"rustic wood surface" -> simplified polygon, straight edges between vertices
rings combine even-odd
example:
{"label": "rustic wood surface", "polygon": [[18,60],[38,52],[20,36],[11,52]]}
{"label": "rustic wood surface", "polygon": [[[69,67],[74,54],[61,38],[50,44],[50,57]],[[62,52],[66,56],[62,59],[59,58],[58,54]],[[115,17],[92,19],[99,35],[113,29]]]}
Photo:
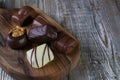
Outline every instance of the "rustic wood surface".
{"label": "rustic wood surface", "polygon": [[[15,11],[14,9],[10,10],[4,9],[0,9],[0,65],[5,71],[7,73],[13,77],[17,80],[62,80],[64,76],[68,75],[69,72],[75,68],[79,60],[80,56],[79,44],[78,40],[75,39],[68,31],[64,30],[64,28],[53,20],[53,19],[48,16],[43,12],[39,9],[38,8],[34,8],[38,14],[45,18],[49,23],[50,24],[57,28],[57,30],[65,32],[67,34],[73,38],[77,45],[76,46],[69,54],[66,54],[66,55],[59,52],[57,52],[53,50],[54,54],[54,60],[47,64],[43,67],[38,69],[32,68],[28,61],[25,53],[31,48],[27,48],[23,50],[14,50],[9,47],[6,43],[6,39],[9,31],[10,29],[15,27],[11,21],[11,16]],[[29,45],[26,46],[29,47],[33,48],[33,46]],[[30,29],[30,26],[25,27],[28,29]],[[34,42],[33,45],[35,45]]]}
{"label": "rustic wood surface", "polygon": [[[14,4],[11,2],[6,2],[10,0],[5,0],[4,0],[9,6],[7,7],[7,4],[5,7],[7,8],[19,7],[24,5],[28,5],[35,6],[40,8],[45,12],[59,23],[65,27],[66,29],[70,31],[80,40],[81,44],[81,55],[80,57],[81,59],[78,65],[74,71],[70,73],[70,80],[120,80],[120,33],[120,26],[119,28],[120,22],[120,0],[12,0],[14,3]],[[66,77],[65,80],[67,79]]]}

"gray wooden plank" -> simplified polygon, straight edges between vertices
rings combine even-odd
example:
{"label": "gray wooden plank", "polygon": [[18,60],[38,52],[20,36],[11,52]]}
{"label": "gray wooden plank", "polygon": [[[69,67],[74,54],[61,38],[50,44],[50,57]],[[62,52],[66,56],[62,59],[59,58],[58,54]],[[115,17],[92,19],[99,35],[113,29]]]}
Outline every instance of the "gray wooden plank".
{"label": "gray wooden plank", "polygon": [[[38,7],[62,25],[68,30],[74,34],[80,41],[81,45],[81,58],[76,69],[71,72],[70,75],[70,80],[120,80],[120,44],[119,46],[120,40],[120,26],[119,28],[120,22],[120,0],[15,0],[15,7],[20,7],[24,5],[29,5],[33,6]],[[63,79],[66,80],[67,78]]]}
{"label": "gray wooden plank", "polygon": [[120,11],[120,0],[115,0],[115,4],[119,11]]}
{"label": "gray wooden plank", "polygon": [[37,7],[39,4],[39,0],[14,0],[15,2],[15,7],[18,8],[19,8],[25,5]]}
{"label": "gray wooden plank", "polygon": [[5,4],[5,7],[9,9],[16,7],[15,6],[15,0],[3,0]]}
{"label": "gray wooden plank", "polygon": [[[118,28],[117,30],[117,25],[114,19],[115,18],[114,13],[118,12],[116,11],[113,12],[113,9],[117,7],[111,8],[115,5],[113,1],[111,1],[105,0],[107,1],[101,0],[85,0],[80,2],[77,0],[73,0],[75,1],[69,0],[65,1],[59,0],[61,2],[62,14],[63,12],[62,17],[66,20],[62,20],[67,22],[63,22],[66,28],[72,30],[73,32],[81,42],[81,58],[82,64],[80,65],[79,66],[74,73],[71,73],[71,80],[112,80],[119,80],[119,67],[116,65],[117,63],[114,56],[114,58],[113,59],[113,55],[116,55],[115,44],[115,43],[119,43],[117,38],[115,41],[114,39],[119,37],[118,33],[115,38],[115,36],[114,32],[117,32],[115,31],[120,29]],[[84,65],[84,70],[80,67]],[[119,48],[118,46],[117,48]]]}

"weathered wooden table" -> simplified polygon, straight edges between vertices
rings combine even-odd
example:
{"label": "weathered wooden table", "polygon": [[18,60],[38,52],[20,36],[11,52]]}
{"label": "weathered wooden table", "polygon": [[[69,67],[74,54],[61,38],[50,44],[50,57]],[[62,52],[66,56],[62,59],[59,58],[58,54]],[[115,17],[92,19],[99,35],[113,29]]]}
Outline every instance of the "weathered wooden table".
{"label": "weathered wooden table", "polygon": [[[81,54],[79,63],[75,70],[72,71],[70,75],[70,80],[120,80],[120,54],[120,0],[2,0],[6,2],[5,3],[4,5],[0,3],[1,4],[0,6],[3,6],[7,8],[16,8],[25,5],[29,5],[38,7],[54,19],[60,24],[64,26],[65,28],[71,32],[80,40],[81,46]],[[7,80],[11,80],[11,78],[10,77],[6,75],[8,77],[4,78]],[[3,79],[4,76],[1,75]],[[67,79],[66,77],[65,80]]]}

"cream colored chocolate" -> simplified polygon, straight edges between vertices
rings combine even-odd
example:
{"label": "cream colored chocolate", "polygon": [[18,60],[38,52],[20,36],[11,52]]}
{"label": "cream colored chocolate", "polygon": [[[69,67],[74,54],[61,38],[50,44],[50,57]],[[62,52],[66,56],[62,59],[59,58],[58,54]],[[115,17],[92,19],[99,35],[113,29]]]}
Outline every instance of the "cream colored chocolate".
{"label": "cream colored chocolate", "polygon": [[[30,64],[32,65],[33,68],[40,68],[42,67],[53,60],[54,59],[54,56],[52,50],[48,46],[46,47],[46,44],[43,44],[39,46],[36,49],[36,58],[37,58],[37,62],[36,62],[36,60],[35,60],[35,50],[33,51],[33,49],[31,49],[29,51],[27,51],[27,58]],[[49,48],[49,54],[48,54],[48,48]],[[31,60],[31,55],[32,55],[32,60]],[[44,50],[45,50],[45,54],[44,54]],[[33,51],[33,55],[32,55],[32,51]],[[42,66],[42,62],[44,62]],[[42,61],[43,58],[45,59]],[[37,65],[37,62],[38,62],[38,65]],[[45,47],[46,47],[46,50]],[[43,54],[44,54],[44,57]],[[33,61],[31,62],[31,61]],[[50,56],[49,55],[50,55]],[[31,64],[32,63],[32,64]],[[39,66],[38,66],[39,65]]]}

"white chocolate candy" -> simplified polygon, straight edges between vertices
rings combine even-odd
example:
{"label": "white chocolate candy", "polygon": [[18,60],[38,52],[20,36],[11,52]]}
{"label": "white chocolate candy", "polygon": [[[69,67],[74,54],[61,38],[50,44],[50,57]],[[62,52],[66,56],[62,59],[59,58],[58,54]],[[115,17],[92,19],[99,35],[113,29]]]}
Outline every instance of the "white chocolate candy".
{"label": "white chocolate candy", "polygon": [[[54,59],[54,56],[52,50],[46,44],[43,44],[37,47],[36,49],[36,60],[35,60],[35,50],[33,51],[33,49],[31,49],[29,51],[27,51],[27,59],[28,59],[29,63],[32,65],[33,68],[40,68],[47,64],[47,63],[51,62]],[[44,54],[44,60],[43,61],[44,62],[42,66],[42,59],[43,59],[42,55],[43,56],[43,54]],[[31,60],[31,55],[32,55],[32,60]],[[32,51],[33,51],[33,55],[32,55]],[[44,50],[45,50],[45,53],[44,53]],[[38,65],[37,65],[37,62],[38,62]],[[47,48],[45,49],[45,47]],[[48,53],[50,53],[48,54]],[[49,55],[51,55],[49,56]],[[37,62],[36,61],[37,60]],[[49,50],[48,50],[49,49]],[[32,64],[31,64],[32,63]]]}

